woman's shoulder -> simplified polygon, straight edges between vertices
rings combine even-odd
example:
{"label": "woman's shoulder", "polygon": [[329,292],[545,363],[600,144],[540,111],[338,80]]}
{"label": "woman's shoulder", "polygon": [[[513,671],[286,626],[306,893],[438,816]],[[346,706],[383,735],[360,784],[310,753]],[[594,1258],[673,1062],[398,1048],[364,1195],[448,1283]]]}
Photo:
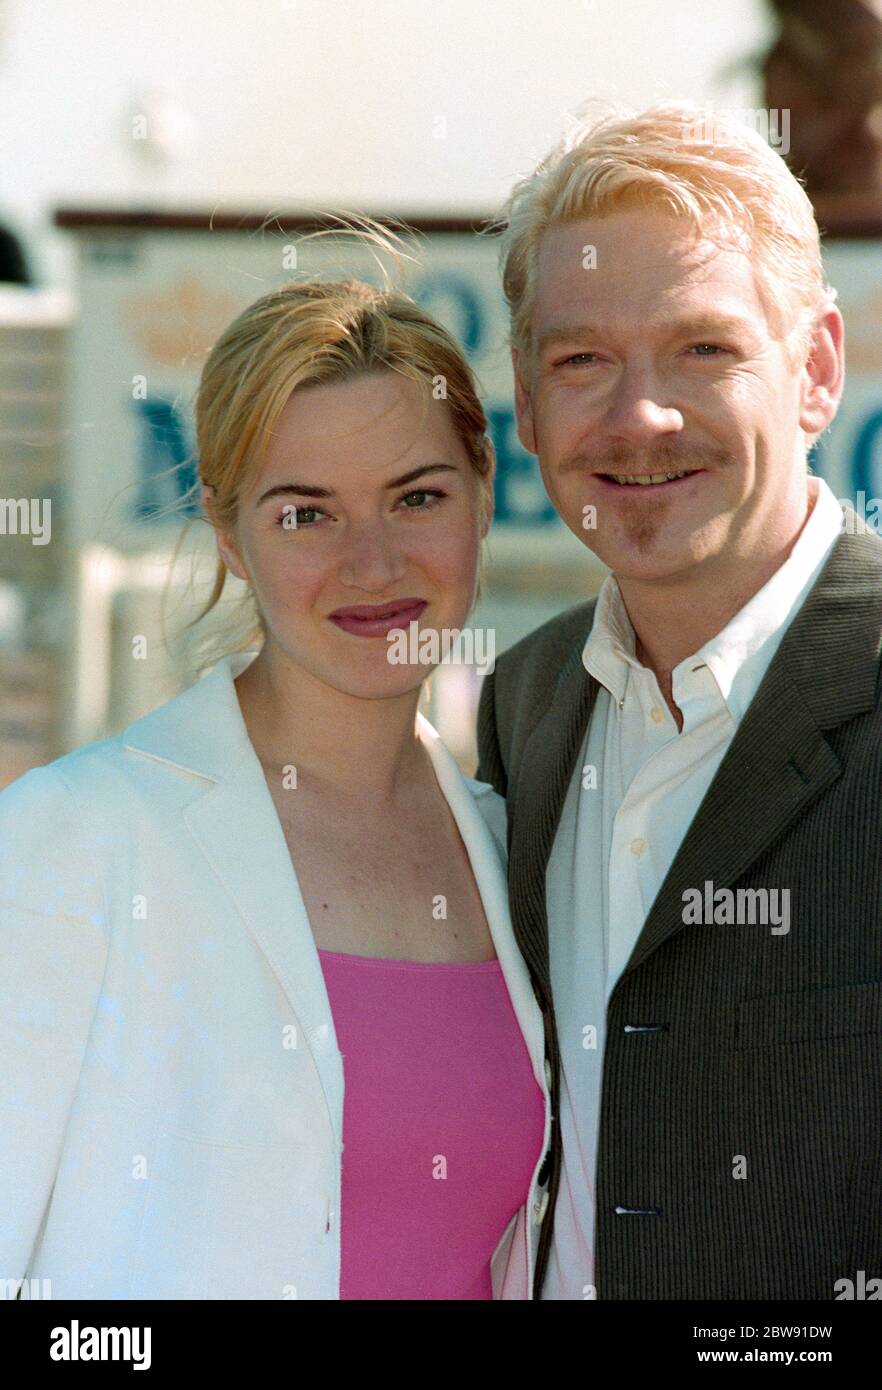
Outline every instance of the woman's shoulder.
{"label": "woman's shoulder", "polygon": [[6,831],[15,827],[17,817],[39,812],[47,815],[66,811],[69,815],[71,805],[77,801],[77,789],[87,773],[95,769],[94,753],[100,757],[104,745],[115,741],[104,740],[65,754],[48,763],[32,767],[0,790],[0,821]]}
{"label": "woman's shoulder", "polygon": [[2,904],[4,929],[23,913],[22,921],[41,915],[72,922],[79,919],[98,925],[103,921],[104,885],[96,848],[96,835],[90,800],[78,786],[76,771],[83,763],[70,754],[49,763],[31,768],[0,791],[0,900]]}
{"label": "woman's shoulder", "polygon": [[[217,780],[231,767],[247,741],[227,663],[221,663],[222,669],[192,683],[114,735],[89,742],[40,767],[33,768],[0,791],[0,813],[9,816],[51,805],[81,802],[90,814],[110,811],[124,816],[137,805],[155,801],[162,806],[192,796],[192,781]],[[194,776],[168,776],[169,770]]]}

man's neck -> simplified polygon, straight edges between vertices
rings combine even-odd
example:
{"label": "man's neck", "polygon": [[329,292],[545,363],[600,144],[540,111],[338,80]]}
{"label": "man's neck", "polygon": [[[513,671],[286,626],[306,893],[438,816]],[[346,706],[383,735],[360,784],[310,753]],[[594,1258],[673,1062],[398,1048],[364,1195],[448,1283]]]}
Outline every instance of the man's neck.
{"label": "man's neck", "polygon": [[637,660],[655,673],[661,692],[681,729],[682,718],[672,696],[672,673],[677,666],[721,632],[787,560],[817,501],[818,482],[810,477],[805,515],[789,539],[776,550],[749,561],[742,559],[723,576],[692,575],[663,582],[635,581],[615,576],[635,635]]}

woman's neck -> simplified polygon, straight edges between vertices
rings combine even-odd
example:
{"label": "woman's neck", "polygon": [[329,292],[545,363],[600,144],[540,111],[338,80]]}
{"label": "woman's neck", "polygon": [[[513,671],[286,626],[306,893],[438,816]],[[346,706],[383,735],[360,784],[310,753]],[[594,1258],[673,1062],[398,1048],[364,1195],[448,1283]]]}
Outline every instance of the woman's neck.
{"label": "woman's neck", "polygon": [[395,802],[425,776],[427,757],[414,729],[421,688],[387,699],[364,699],[339,690],[264,648],[235,682],[241,712],[254,749],[265,770],[280,773],[283,766],[297,769],[297,783],[321,790],[332,798],[338,793],[349,805],[363,799],[374,806]]}

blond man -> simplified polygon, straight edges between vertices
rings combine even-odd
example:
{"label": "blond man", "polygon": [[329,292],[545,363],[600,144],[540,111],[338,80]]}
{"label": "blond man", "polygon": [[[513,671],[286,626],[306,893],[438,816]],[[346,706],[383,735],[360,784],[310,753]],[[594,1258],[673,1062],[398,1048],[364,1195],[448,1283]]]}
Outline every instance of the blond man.
{"label": "blond man", "polygon": [[479,776],[508,797],[512,918],[544,1012],[555,1124],[541,1201],[533,1296],[549,1299],[834,1299],[860,1276],[882,1276],[882,710],[880,706],[882,543],[806,464],[809,447],[833,420],[843,387],[843,322],[822,271],[817,227],[806,194],[778,155],[737,119],[676,105],[579,125],[513,192],[503,214],[504,289],[510,308],[518,429],[564,522],[611,569],[597,597],[541,627],[500,658],[481,695]]}

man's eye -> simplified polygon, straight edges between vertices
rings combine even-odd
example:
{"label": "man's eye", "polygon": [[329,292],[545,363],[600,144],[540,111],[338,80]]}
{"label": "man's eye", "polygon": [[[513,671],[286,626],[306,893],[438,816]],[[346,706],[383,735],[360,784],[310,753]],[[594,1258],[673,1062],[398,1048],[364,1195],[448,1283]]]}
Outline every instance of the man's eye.
{"label": "man's eye", "polygon": [[689,350],[696,353],[701,356],[714,355],[725,352],[725,349],[719,345],[710,343],[699,343],[692,346]]}
{"label": "man's eye", "polygon": [[285,507],[283,513],[278,519],[277,524],[285,529],[306,529],[315,524],[315,517],[326,515],[319,509],[312,507],[297,507],[290,505]]}
{"label": "man's eye", "polygon": [[596,354],[589,352],[581,352],[573,355],[565,359],[561,365],[568,365],[576,362],[580,359],[596,359]]}

